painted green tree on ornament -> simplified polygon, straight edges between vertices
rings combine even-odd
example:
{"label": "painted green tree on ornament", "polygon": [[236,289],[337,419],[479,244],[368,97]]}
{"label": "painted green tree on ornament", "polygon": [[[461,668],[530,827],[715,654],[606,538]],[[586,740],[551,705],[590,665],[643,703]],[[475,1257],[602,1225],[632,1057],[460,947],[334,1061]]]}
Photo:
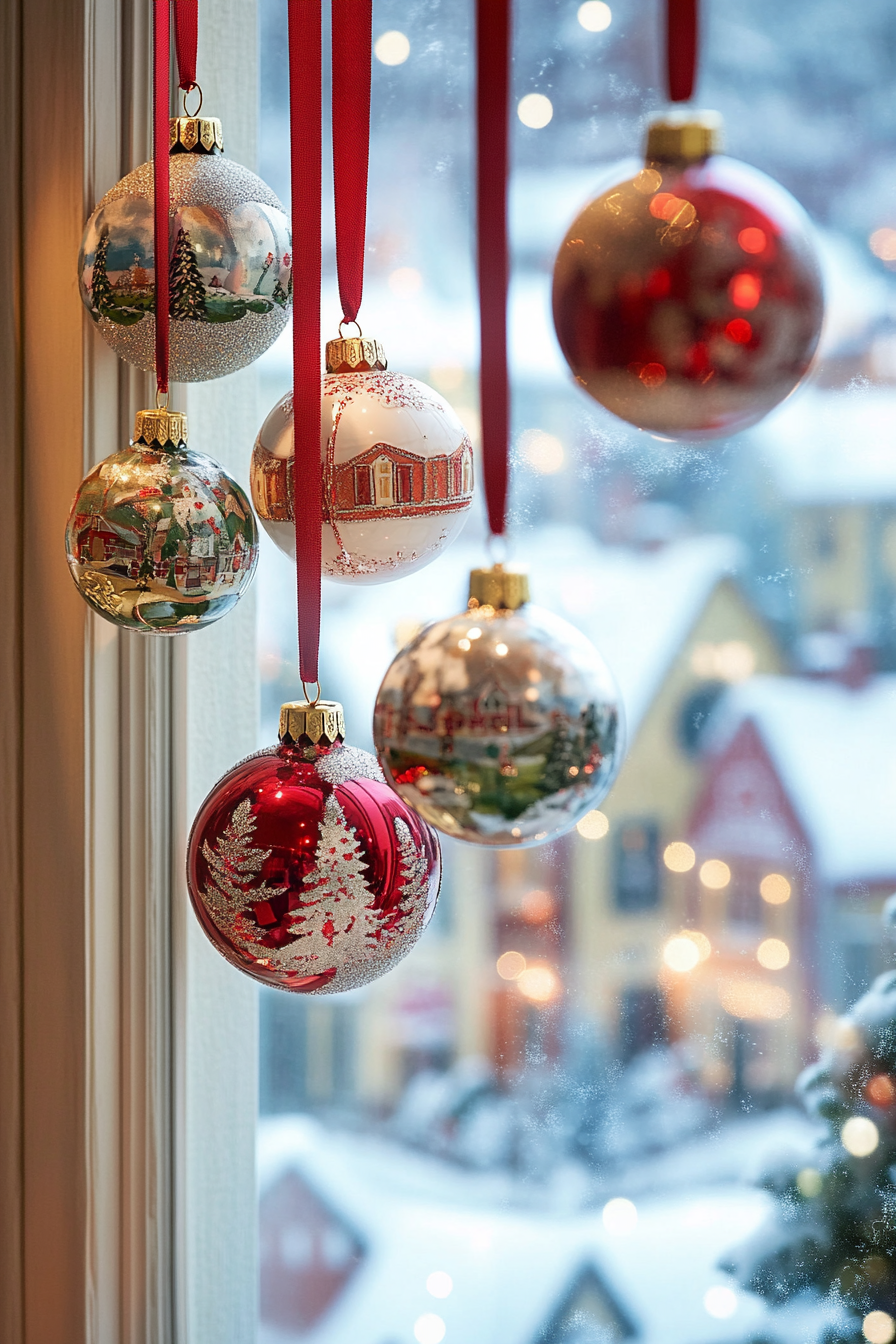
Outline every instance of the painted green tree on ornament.
{"label": "painted green tree on ornament", "polygon": [[112,287],[107,274],[107,257],[109,242],[109,230],[104,228],[97,244],[92,273],[91,288],[92,309],[98,314],[102,314],[112,307],[114,297]]}
{"label": "painted green tree on ornament", "polygon": [[170,301],[169,311],[172,319],[207,321],[205,302],[206,288],[188,232],[179,228],[169,267]]}

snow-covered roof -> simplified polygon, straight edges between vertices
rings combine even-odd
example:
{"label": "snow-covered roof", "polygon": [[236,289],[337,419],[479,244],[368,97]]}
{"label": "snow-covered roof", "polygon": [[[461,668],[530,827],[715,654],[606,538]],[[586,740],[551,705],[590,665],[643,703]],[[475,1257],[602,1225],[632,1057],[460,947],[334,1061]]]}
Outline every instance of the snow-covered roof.
{"label": "snow-covered roof", "polygon": [[[714,536],[686,538],[652,551],[601,546],[579,528],[551,526],[521,537],[516,551],[520,561],[530,567],[533,602],[549,608],[579,627],[601,652],[618,681],[625,706],[630,742],[716,584],[736,569],[742,551],[732,538]],[[462,539],[424,570],[385,586],[357,588],[326,586],[324,622],[328,663],[354,725],[355,741],[368,721],[380,680],[395,653],[394,633],[402,623],[425,623],[466,609],[468,569],[485,563],[482,548],[465,545]],[[280,601],[271,587],[270,601]]]}
{"label": "snow-covered roof", "polygon": [[831,883],[896,879],[896,674],[873,678],[864,688],[854,690],[835,682],[768,676],[756,677],[731,690],[719,711],[711,747],[722,748],[745,719],[753,721],[810,840],[819,874]]}
{"label": "snow-covered roof", "polygon": [[896,454],[893,441],[893,427],[896,420],[896,389],[885,388],[832,391],[809,387],[797,393],[752,432],[753,441],[757,442],[783,498],[798,504],[830,504],[857,501],[896,500]]}
{"label": "snow-covered roof", "polygon": [[[261,1122],[259,1137],[259,1170],[261,1198],[292,1170],[360,1237],[367,1255],[335,1303],[310,1333],[300,1336],[306,1344],[412,1344],[416,1319],[433,1312],[444,1321],[446,1344],[536,1344],[583,1271],[591,1271],[643,1344],[719,1344],[751,1338],[779,1338],[776,1318],[758,1298],[736,1291],[734,1312],[724,1320],[710,1315],[704,1303],[707,1290],[733,1282],[716,1268],[721,1257],[755,1231],[770,1208],[767,1194],[741,1186],[689,1189],[664,1198],[639,1201],[636,1227],[614,1233],[604,1225],[601,1210],[547,1214],[534,1209],[500,1207],[483,1179],[378,1139],[328,1130],[309,1117],[290,1117]],[[438,1301],[427,1292],[426,1280],[435,1270],[449,1274],[454,1284],[449,1296]],[[267,1334],[262,1326],[260,1344],[285,1344],[291,1337],[279,1331]]]}

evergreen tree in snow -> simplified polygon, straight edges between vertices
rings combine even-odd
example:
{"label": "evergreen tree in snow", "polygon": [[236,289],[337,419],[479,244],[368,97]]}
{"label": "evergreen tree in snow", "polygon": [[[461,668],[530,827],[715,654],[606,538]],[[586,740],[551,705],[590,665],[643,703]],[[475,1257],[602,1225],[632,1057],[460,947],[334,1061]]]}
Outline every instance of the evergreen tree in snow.
{"label": "evergreen tree in snow", "polygon": [[256,824],[249,799],[244,799],[234,810],[223,832],[213,845],[203,841],[202,853],[209,867],[209,879],[203,890],[203,900],[219,928],[244,949],[258,955],[257,925],[247,915],[257,902],[274,898],[285,893],[288,888],[257,881],[263,864],[272,851],[252,846]]}
{"label": "evergreen tree in snow", "polygon": [[[555,727],[551,746],[544,770],[542,787],[547,794],[553,794],[574,784],[579,776],[584,762],[577,736],[561,723]],[[575,775],[570,775],[570,768],[576,769]]]}
{"label": "evergreen tree in snow", "polygon": [[91,301],[93,309],[101,314],[113,306],[113,290],[107,274],[107,256],[109,241],[109,229],[104,229],[101,234],[96,248],[91,281]]}
{"label": "evergreen tree in snow", "polygon": [[[762,1182],[776,1202],[768,1221],[723,1266],[736,1274],[745,1286],[779,1306],[803,1291],[818,1294],[839,1308],[839,1323],[830,1324],[824,1337],[827,1344],[863,1344],[863,1321],[874,1311],[896,1320],[896,971],[881,976],[838,1024],[835,1046],[800,1076],[796,1088],[804,1107],[824,1125],[811,1158],[768,1173]],[[886,1334],[888,1322],[881,1316],[869,1324],[873,1336],[875,1324]]]}
{"label": "evergreen tree in snow", "polygon": [[289,300],[289,297],[278,276],[271,297],[274,302],[285,308]]}
{"label": "evergreen tree in snow", "polygon": [[206,288],[188,232],[179,228],[169,267],[170,299],[169,313],[173,319],[205,321],[207,317],[205,306]]}
{"label": "evergreen tree in snow", "polygon": [[382,920],[373,907],[374,897],[367,884],[364,865],[357,836],[347,821],[334,793],[327,795],[315,856],[315,866],[305,877],[301,894],[302,906],[292,912],[288,932],[297,940],[272,954],[272,964],[285,965],[309,960],[332,964],[334,947],[348,938],[356,954],[378,942]]}

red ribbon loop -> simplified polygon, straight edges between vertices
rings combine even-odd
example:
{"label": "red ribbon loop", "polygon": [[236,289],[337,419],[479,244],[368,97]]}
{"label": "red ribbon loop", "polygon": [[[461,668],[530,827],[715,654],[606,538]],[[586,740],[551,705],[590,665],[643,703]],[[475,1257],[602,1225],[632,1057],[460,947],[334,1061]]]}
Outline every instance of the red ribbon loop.
{"label": "red ribbon loop", "polygon": [[371,99],[372,24],[372,0],[332,0],[332,121],[337,275],[344,322],[356,322],[362,299],[364,275]]}
{"label": "red ribbon loop", "polygon": [[308,684],[317,683],[320,632],[323,483],[321,460],[321,284],[322,256],[321,221],[322,195],[322,0],[288,0],[293,286],[293,351],[294,495],[300,676]]}
{"label": "red ribbon loop", "polygon": [[175,47],[179,78],[179,87],[187,92],[196,86],[196,77],[198,34],[198,0],[173,0],[174,10]]}
{"label": "red ribbon loop", "polygon": [[480,374],[481,432],[485,490],[489,527],[494,536],[503,534],[506,526],[510,400],[507,342],[507,307],[510,267],[508,240],[509,113],[511,41],[511,0],[477,0],[477,250],[481,341]]}
{"label": "red ribbon loop", "polygon": [[167,395],[169,379],[169,218],[170,200],[169,159],[170,153],[169,130],[170,95],[170,15],[169,0],[154,0],[153,47],[153,151],[154,221],[155,334],[155,359],[157,390]]}
{"label": "red ribbon loop", "polygon": [[698,0],[667,0],[667,18],[666,41],[668,94],[670,101],[677,102],[687,101],[692,97],[695,83],[698,51]]}

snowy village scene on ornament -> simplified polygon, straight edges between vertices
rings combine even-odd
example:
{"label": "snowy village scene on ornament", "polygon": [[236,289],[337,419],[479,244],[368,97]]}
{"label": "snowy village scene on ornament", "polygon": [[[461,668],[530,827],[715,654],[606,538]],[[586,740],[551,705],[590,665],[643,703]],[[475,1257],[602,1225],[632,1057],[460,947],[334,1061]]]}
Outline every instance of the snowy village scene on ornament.
{"label": "snowy village scene on ornament", "polygon": [[[169,253],[172,381],[195,381],[218,377],[250,363],[268,348],[286,324],[292,293],[290,227],[280,202],[256,175],[220,156],[182,154],[171,157],[171,207]],[[107,193],[87,223],[79,260],[80,296],[103,337],[123,358],[148,371],[154,367],[154,264],[152,163],[142,165]]]}
{"label": "snowy village scene on ornament", "polygon": [[[473,447],[463,426],[448,402],[420,381],[394,372],[331,374],[323,380],[322,457],[324,472],[323,574],[337,580],[374,583],[392,579],[423,567],[457,535],[466,520],[473,493]],[[291,393],[274,406],[258,435],[252,459],[251,482],[253,502],[265,529],[282,550],[295,557],[293,490],[293,410]]]}
{"label": "snowy village scene on ornament", "polygon": [[432,916],[439,890],[440,858],[436,838],[387,786],[373,756],[341,745],[310,760],[302,750],[281,744],[237,764],[209,796],[196,819],[189,844],[188,879],[193,906],[209,938],[228,961],[267,985],[303,993],[335,993],[362,985],[385,973],[411,950]]}
{"label": "snowy village scene on ornament", "polygon": [[212,459],[183,447],[176,452],[137,444],[102,461],[83,481],[73,505],[66,531],[66,549],[70,570],[83,597],[101,616],[134,630],[174,633],[207,625],[229,611],[252,578],[258,555],[257,527],[248,500],[237,484]]}

